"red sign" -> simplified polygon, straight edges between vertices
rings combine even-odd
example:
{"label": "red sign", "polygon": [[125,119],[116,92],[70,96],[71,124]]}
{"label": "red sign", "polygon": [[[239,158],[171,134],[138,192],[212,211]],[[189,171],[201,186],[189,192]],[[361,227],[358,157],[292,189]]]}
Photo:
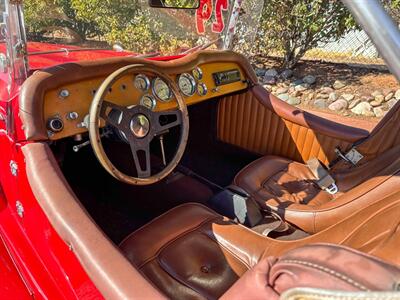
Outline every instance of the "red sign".
{"label": "red sign", "polygon": [[222,11],[227,11],[229,6],[228,0],[216,0],[214,6],[213,0],[200,0],[200,5],[196,12],[196,25],[198,34],[203,34],[206,32],[205,23],[210,20],[213,14],[215,15],[215,21],[212,23],[211,28],[212,32],[216,33],[220,33],[225,29],[225,24],[223,16]]}

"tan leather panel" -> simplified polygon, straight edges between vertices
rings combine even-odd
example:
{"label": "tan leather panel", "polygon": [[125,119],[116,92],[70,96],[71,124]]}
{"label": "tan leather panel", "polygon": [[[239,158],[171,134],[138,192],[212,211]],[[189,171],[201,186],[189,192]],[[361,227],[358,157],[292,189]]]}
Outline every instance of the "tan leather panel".
{"label": "tan leather panel", "polygon": [[[56,117],[61,118],[64,123],[64,130],[49,137],[52,141],[88,131],[87,129],[78,127],[79,123],[83,122],[85,116],[88,115],[90,106],[95,92],[107,76],[97,77],[64,84],[46,92],[44,98],[44,116],[45,122],[51,118]],[[206,84],[208,91],[207,95],[201,96],[196,93],[190,97],[184,97],[186,105],[191,105],[217,97],[241,90],[246,89],[247,85],[243,71],[237,63],[229,62],[217,62],[213,63],[207,63],[199,65],[203,72],[203,77],[199,82]],[[106,98],[110,102],[123,106],[138,105],[141,98],[145,95],[153,95],[157,102],[155,110],[160,111],[178,108],[175,99],[172,99],[168,102],[162,102],[156,98],[150,87],[145,93],[135,88],[134,83],[135,74],[130,74],[122,78],[115,83]],[[228,84],[216,88],[212,74],[216,72],[231,70],[234,69],[239,69],[241,73],[241,81]],[[80,116],[75,120],[68,120],[67,115],[71,112],[76,112]],[[59,94],[61,90],[68,90],[70,94],[68,98],[60,98]],[[177,82],[180,74],[172,74],[166,69],[171,79]],[[155,78],[154,74],[145,74],[151,81]],[[192,69],[186,69],[182,68],[182,73],[191,73]]]}
{"label": "tan leather panel", "polygon": [[327,163],[331,161],[335,158],[334,148],[339,147],[342,149],[348,149],[351,143],[343,140],[320,133],[318,131],[288,120],[284,118],[259,101],[255,96],[252,89],[248,92],[229,96],[222,99],[219,104],[217,126],[218,139],[222,141],[262,155],[277,155],[292,159],[296,161],[306,161],[311,158],[316,157],[323,163]]}

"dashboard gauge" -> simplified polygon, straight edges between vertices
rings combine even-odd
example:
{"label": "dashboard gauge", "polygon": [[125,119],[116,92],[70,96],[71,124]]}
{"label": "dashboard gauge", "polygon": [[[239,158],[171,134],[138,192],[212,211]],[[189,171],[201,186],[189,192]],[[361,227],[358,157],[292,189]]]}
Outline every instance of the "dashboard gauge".
{"label": "dashboard gauge", "polygon": [[206,95],[208,91],[207,87],[205,83],[198,83],[197,87],[197,91],[198,95],[203,96],[205,96]]}
{"label": "dashboard gauge", "polygon": [[197,67],[196,68],[192,70],[193,77],[197,80],[201,80],[203,77],[203,73],[201,69],[202,68]]}
{"label": "dashboard gauge", "polygon": [[156,106],[156,100],[153,96],[146,94],[148,95],[144,95],[140,100],[140,105],[144,106],[149,109],[153,111]]}
{"label": "dashboard gauge", "polygon": [[135,77],[134,84],[137,89],[142,91],[146,91],[148,90],[150,86],[150,82],[149,78],[146,75],[140,74]]}
{"label": "dashboard gauge", "polygon": [[168,85],[160,78],[158,77],[154,79],[153,83],[153,87],[152,87],[154,95],[160,100],[164,102],[168,102],[172,97],[172,93]]}
{"label": "dashboard gauge", "polygon": [[192,96],[195,93],[196,89],[196,82],[192,75],[191,75],[187,73],[184,73],[180,75],[178,79],[178,84],[179,88],[183,95],[187,96],[188,97]]}

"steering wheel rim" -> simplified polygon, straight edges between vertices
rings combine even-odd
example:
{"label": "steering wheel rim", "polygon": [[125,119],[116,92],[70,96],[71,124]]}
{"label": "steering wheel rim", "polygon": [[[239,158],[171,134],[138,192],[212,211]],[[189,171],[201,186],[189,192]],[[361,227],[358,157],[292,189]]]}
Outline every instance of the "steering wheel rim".
{"label": "steering wheel rim", "polygon": [[[187,143],[189,131],[189,118],[186,104],[175,82],[159,68],[154,66],[148,66],[144,63],[125,66],[115,71],[104,80],[96,92],[91,104],[89,114],[89,137],[94,152],[101,165],[114,177],[123,182],[134,185],[149,185],[157,182],[168,176],[175,168],[181,159],[185,150]],[[105,100],[108,91],[118,79],[130,73],[149,73],[164,80],[172,91],[173,97],[178,105],[178,110],[170,110],[158,112],[154,112],[141,105],[136,105],[130,108],[117,105]],[[104,103],[112,109],[119,109],[122,114],[121,121],[117,124],[110,124],[123,132],[129,142],[138,174],[138,177],[130,176],[118,170],[110,160],[104,150],[101,140],[100,131],[100,119],[104,119],[108,123],[112,122],[105,118],[105,109],[102,109]],[[149,147],[151,142],[160,130],[165,129],[160,127],[159,118],[162,114],[166,115],[175,114],[179,123],[167,129],[180,125],[181,126],[179,144],[175,153],[171,161],[159,173],[152,175],[149,172],[151,171],[150,160],[150,147],[145,155],[147,172],[141,174],[142,169],[138,157],[138,151],[147,151],[142,149],[144,145],[132,145],[132,143],[145,144]],[[138,121],[145,120],[149,121],[150,129],[144,137],[138,137],[137,131],[134,131],[132,123]],[[129,129],[126,127],[129,121]]]}

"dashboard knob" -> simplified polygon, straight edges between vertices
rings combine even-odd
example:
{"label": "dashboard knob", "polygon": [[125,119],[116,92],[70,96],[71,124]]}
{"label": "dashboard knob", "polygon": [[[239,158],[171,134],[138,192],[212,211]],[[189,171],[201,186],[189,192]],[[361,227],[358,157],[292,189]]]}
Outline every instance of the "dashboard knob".
{"label": "dashboard knob", "polygon": [[69,112],[66,117],[67,117],[68,120],[76,120],[79,116],[80,115],[76,112]]}
{"label": "dashboard knob", "polygon": [[57,117],[55,117],[50,119],[49,119],[47,123],[47,128],[51,131],[55,133],[62,131],[64,127],[64,124],[61,118]]}

